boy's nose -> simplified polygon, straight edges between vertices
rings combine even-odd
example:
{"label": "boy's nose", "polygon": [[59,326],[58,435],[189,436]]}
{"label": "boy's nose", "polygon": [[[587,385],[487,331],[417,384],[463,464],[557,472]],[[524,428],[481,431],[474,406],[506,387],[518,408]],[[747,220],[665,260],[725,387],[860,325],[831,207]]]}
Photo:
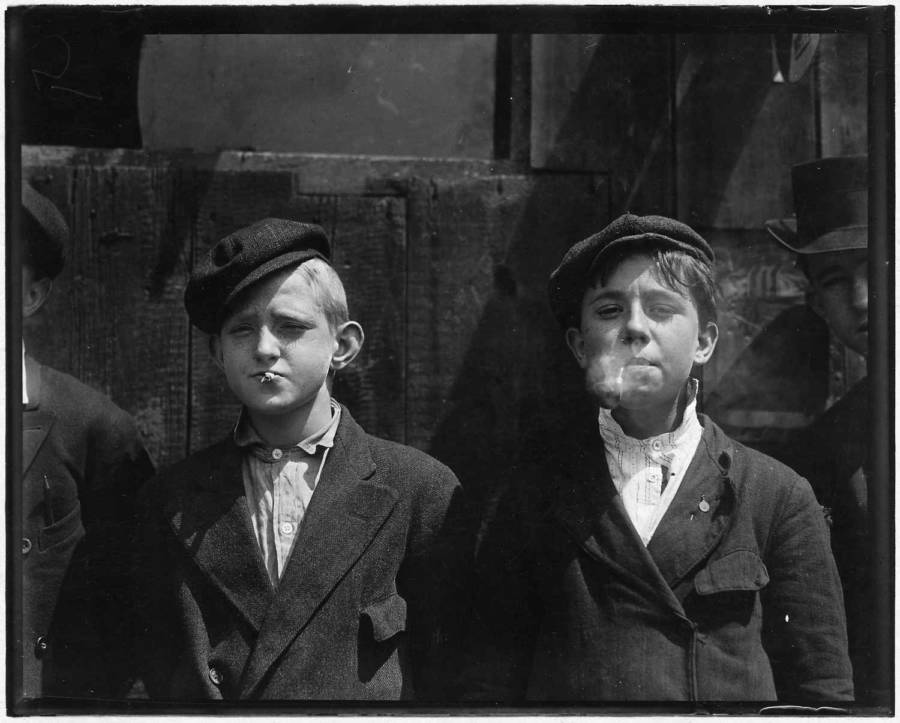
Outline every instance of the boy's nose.
{"label": "boy's nose", "polygon": [[624,332],[625,341],[629,343],[635,340],[647,340],[649,336],[648,320],[642,309],[639,305],[633,305],[625,321]]}
{"label": "boy's nose", "polygon": [[279,354],[278,338],[265,327],[260,329],[257,337],[254,352],[258,358],[271,358]]}

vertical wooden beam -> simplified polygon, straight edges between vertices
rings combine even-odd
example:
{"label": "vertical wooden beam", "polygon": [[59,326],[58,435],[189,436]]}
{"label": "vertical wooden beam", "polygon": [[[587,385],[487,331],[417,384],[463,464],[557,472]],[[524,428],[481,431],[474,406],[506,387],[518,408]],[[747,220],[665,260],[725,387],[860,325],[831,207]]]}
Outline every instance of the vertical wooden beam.
{"label": "vertical wooden beam", "polygon": [[531,35],[498,34],[495,69],[494,155],[494,159],[510,159],[527,167],[530,162],[531,128]]}
{"label": "vertical wooden beam", "polygon": [[869,312],[870,429],[874,432],[871,437],[868,483],[868,508],[872,547],[870,561],[874,597],[872,675],[873,703],[879,706],[891,706],[894,681],[894,631],[893,608],[894,580],[894,489],[891,456],[894,428],[891,410],[894,393],[890,351],[890,316],[895,303],[892,283],[895,244],[893,223],[895,208],[888,190],[894,169],[894,148],[890,142],[893,125],[893,8],[873,8],[869,37],[868,87],[869,91],[869,294],[872,301]]}
{"label": "vertical wooden beam", "polygon": [[510,125],[510,159],[526,167],[530,166],[531,150],[532,84],[532,67],[531,60],[532,44],[530,35],[516,34],[511,37],[511,77],[510,90],[511,102]]}
{"label": "vertical wooden beam", "polygon": [[498,159],[508,159],[510,155],[511,144],[512,86],[512,39],[510,34],[498,34],[495,61],[495,92],[494,115],[494,139],[493,158]]}

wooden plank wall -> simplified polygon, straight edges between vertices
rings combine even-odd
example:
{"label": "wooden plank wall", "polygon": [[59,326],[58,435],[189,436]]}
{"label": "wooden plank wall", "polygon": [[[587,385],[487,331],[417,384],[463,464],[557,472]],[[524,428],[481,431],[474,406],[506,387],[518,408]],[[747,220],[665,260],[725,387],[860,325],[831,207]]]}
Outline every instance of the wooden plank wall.
{"label": "wooden plank wall", "polygon": [[141,165],[43,164],[36,162],[26,168],[37,189],[55,201],[71,225],[72,241],[65,271],[57,278],[51,297],[35,329],[26,330],[26,347],[37,359],[72,374],[105,393],[134,415],[153,457],[163,460],[183,455],[186,442],[184,433],[188,410],[189,334],[181,303],[190,251],[187,229],[179,225],[175,188],[168,168],[149,162]]}
{"label": "wooden plank wall", "polygon": [[706,233],[719,256],[719,277],[723,290],[720,349],[704,373],[705,400],[715,402],[717,389],[746,391],[717,401],[726,414],[750,400],[785,399],[780,387],[801,389],[820,403],[826,392],[819,345],[824,332],[808,318],[789,317],[811,335],[801,354],[776,360],[777,383],[764,394],[757,385],[760,366],[738,364],[769,323],[793,308],[802,308],[804,283],[786,254],[762,230],[764,220],[791,212],[790,166],[824,151],[849,152],[865,146],[864,49],[857,36],[824,37],[814,69],[796,83],[774,83],[770,37],[762,34],[533,36],[531,46],[531,168],[518,163],[251,153],[191,154],[25,148],[25,175],[59,204],[74,230],[72,255],[43,321],[26,339],[36,356],[99,387],[136,417],[157,461],[166,464],[228,432],[238,409],[207,353],[207,341],[188,326],[180,300],[193,260],[223,235],[271,214],[323,223],[334,241],[336,266],[346,281],[352,313],[364,324],[368,340],[356,365],[337,380],[336,393],[371,432],[434,452],[473,489],[486,489],[505,460],[517,455],[536,420],[552,425],[553,410],[568,410],[582,398],[578,373],[546,306],[546,277],[567,247],[622,212],[674,214]]}
{"label": "wooden plank wall", "polygon": [[[804,307],[806,280],[793,264],[793,258],[764,232],[765,219],[790,216],[793,208],[790,169],[795,164],[823,155],[864,152],[866,140],[866,37],[852,34],[820,36],[818,54],[810,69],[794,82],[775,82],[774,38],[767,33],[733,33],[626,35],[535,36],[533,41],[532,156],[535,166],[559,171],[588,170],[607,174],[613,216],[622,212],[671,214],[692,225],[708,238],[716,251],[718,279],[723,291],[719,317],[720,341],[712,361],[703,369],[704,399],[715,416],[749,422],[742,428],[727,426],[742,441],[768,443],[752,426],[769,429],[806,421],[862,373],[859,358],[827,339],[827,329]],[[770,325],[788,337],[775,344],[766,339]]]}
{"label": "wooden plank wall", "polygon": [[24,152],[25,175],[58,204],[74,228],[70,259],[40,326],[29,333],[28,346],[41,361],[71,372],[98,387],[136,417],[158,463],[166,465],[228,433],[239,409],[208,353],[208,339],[189,326],[181,302],[189,268],[219,237],[268,215],[320,222],[333,240],[335,265],[346,284],[352,315],[364,325],[367,339],[361,357],[336,381],[335,394],[371,432],[437,453],[477,490],[486,486],[484,464],[498,453],[514,456],[521,422],[578,382],[575,375],[548,378],[544,360],[566,354],[545,299],[546,276],[568,246],[608,219],[608,190],[602,176],[581,173],[532,176],[486,162],[421,162],[312,157],[286,154],[222,154],[218,157],[31,147]]}

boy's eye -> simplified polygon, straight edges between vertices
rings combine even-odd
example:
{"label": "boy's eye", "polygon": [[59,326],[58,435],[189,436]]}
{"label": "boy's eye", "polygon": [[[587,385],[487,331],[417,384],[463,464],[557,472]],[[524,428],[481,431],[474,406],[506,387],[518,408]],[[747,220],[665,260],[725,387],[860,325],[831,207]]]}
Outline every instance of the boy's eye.
{"label": "boy's eye", "polygon": [[279,325],[279,327],[284,333],[297,334],[305,331],[309,328],[308,325],[300,322],[284,322]]}
{"label": "boy's eye", "polygon": [[824,288],[832,288],[848,281],[847,274],[836,272],[825,275],[819,279],[820,285]]}
{"label": "boy's eye", "polygon": [[249,324],[236,324],[225,327],[224,332],[229,335],[236,336],[244,335],[252,333],[253,329]]}
{"label": "boy's eye", "polygon": [[650,307],[649,311],[651,315],[660,317],[665,316],[670,316],[676,313],[676,309],[670,305],[658,304]]}
{"label": "boy's eye", "polygon": [[614,318],[621,311],[621,307],[617,305],[611,305],[603,305],[596,308],[595,312],[600,318],[607,319]]}

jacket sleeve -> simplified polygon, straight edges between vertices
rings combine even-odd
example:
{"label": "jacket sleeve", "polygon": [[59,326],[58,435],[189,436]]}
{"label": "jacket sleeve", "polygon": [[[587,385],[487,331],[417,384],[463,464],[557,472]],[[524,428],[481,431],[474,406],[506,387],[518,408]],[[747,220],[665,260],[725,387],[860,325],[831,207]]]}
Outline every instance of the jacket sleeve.
{"label": "jacket sleeve", "polygon": [[779,700],[790,703],[822,703],[853,700],[852,668],[848,657],[845,615],[841,585],[829,542],[829,534],[822,510],[806,480],[795,476],[782,502],[768,542],[766,560],[770,581],[763,601],[765,642],[773,667]]}
{"label": "jacket sleeve", "polygon": [[465,637],[460,695],[464,700],[508,704],[521,703],[525,697],[531,666],[538,619],[539,598],[533,580],[534,560],[532,538],[538,522],[534,501],[527,493],[527,486],[512,483],[504,486],[488,503],[477,537],[474,571],[474,594]]}
{"label": "jacket sleeve", "polygon": [[398,590],[407,602],[407,630],[415,699],[425,701],[446,701],[450,699],[453,679],[457,669],[460,644],[460,626],[464,615],[467,590],[467,572],[470,568],[471,540],[468,508],[459,482],[450,470],[431,459],[418,472],[424,479],[411,512],[410,528],[404,559],[398,574]]}
{"label": "jacket sleeve", "polygon": [[[102,666],[106,679],[105,695],[124,697],[135,675],[130,641],[133,635],[133,618],[134,604],[129,572],[136,519],[136,499],[139,489],[153,473],[154,468],[131,417],[117,409],[118,414],[105,417],[94,423],[89,431],[84,482],[80,494],[82,517],[86,533],[82,549],[69,575],[79,579],[74,583],[90,603],[77,607],[90,617],[90,628],[98,633],[102,660],[98,665]],[[83,668],[93,665],[82,661]]]}

